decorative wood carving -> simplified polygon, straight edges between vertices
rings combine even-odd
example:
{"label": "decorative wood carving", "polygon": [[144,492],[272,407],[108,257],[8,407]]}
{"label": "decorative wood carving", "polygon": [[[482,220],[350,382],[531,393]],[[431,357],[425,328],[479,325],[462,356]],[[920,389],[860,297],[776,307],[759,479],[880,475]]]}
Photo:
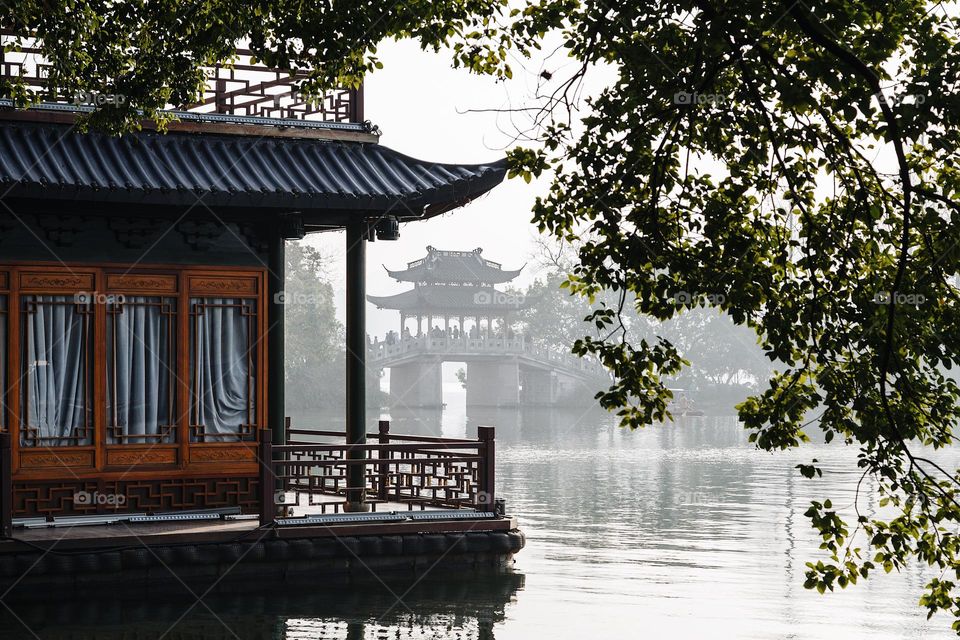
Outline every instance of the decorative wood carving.
{"label": "decorative wood carving", "polygon": [[255,253],[266,254],[269,250],[269,245],[266,239],[269,235],[263,229],[259,229],[258,225],[250,224],[239,224],[238,229],[240,234],[243,238],[245,242]]}
{"label": "decorative wood carving", "polygon": [[213,462],[249,462],[256,461],[256,454],[255,450],[249,447],[240,445],[241,446],[226,446],[218,447],[192,446],[190,449],[190,462],[208,463]]}
{"label": "decorative wood carving", "polygon": [[94,463],[94,453],[90,451],[71,451],[59,452],[48,448],[41,451],[20,451],[20,467],[25,468],[47,468],[70,467],[92,467]]}
{"label": "decorative wood carving", "polygon": [[86,227],[88,222],[86,217],[82,216],[47,215],[38,215],[37,218],[38,225],[48,240],[59,246],[69,246],[73,245],[76,239],[76,235]]}
{"label": "decorative wood carving", "polygon": [[126,466],[146,464],[175,464],[177,461],[177,451],[173,449],[154,448],[145,450],[107,450],[107,466]]}
{"label": "decorative wood carving", "polygon": [[[15,517],[32,517],[58,515],[75,515],[116,512],[153,512],[221,508],[239,506],[246,513],[257,512],[259,504],[259,480],[255,477],[206,478],[177,478],[142,480],[87,480],[54,482],[26,481],[14,483],[13,502]],[[82,494],[99,496],[96,500],[78,500],[77,496]]]}
{"label": "decorative wood carving", "polygon": [[129,290],[139,293],[177,293],[177,277],[173,275],[153,274],[113,274],[107,273],[106,278],[107,288],[112,291]]}
{"label": "decorative wood carving", "polygon": [[189,279],[189,290],[191,294],[238,295],[257,295],[257,278],[234,278],[216,277],[196,276]]}
{"label": "decorative wood carving", "polygon": [[118,242],[129,248],[142,248],[155,241],[155,239],[172,226],[173,222],[169,220],[152,218],[120,218],[112,217],[107,221]]}
{"label": "decorative wood carving", "polygon": [[210,248],[216,239],[226,232],[224,224],[214,221],[196,221],[188,220],[177,223],[177,230],[182,236],[185,242],[191,246],[194,250],[205,250]]}
{"label": "decorative wood carving", "polygon": [[26,290],[56,290],[83,291],[92,292],[94,288],[94,275],[90,273],[73,273],[60,271],[62,272],[20,272],[20,288]]}

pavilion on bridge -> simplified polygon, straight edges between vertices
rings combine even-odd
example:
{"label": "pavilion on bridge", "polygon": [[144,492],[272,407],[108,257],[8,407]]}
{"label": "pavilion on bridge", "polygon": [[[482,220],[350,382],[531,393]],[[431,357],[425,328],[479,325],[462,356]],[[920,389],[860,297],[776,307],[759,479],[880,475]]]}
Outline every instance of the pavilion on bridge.
{"label": "pavilion on bridge", "polygon": [[390,276],[400,282],[413,283],[413,288],[391,296],[368,296],[368,300],[379,308],[400,311],[399,332],[390,331],[385,338],[373,340],[370,360],[371,365],[390,369],[390,394],[394,407],[442,407],[442,362],[465,362],[467,367],[467,405],[496,406],[575,404],[593,395],[599,387],[596,382],[608,383],[605,370],[593,361],[538,347],[525,335],[514,330],[522,312],[536,302],[520,292],[503,291],[495,287],[515,280],[523,268],[510,270],[482,256],[480,247],[471,251],[442,250],[427,246],[427,256],[409,263],[404,270],[387,270]]}
{"label": "pavilion on bridge", "polygon": [[[368,296],[368,300],[381,309],[394,309],[400,312],[399,338],[426,335],[434,337],[479,338],[497,336],[508,337],[517,312],[528,307],[530,303],[523,294],[500,291],[494,286],[512,281],[521,273],[522,269],[504,270],[501,264],[482,257],[482,247],[469,251],[440,250],[428,245],[426,257],[410,262],[404,270],[387,270],[390,276],[399,282],[414,283],[414,288],[392,296]],[[417,321],[412,331],[408,323],[413,320]]]}

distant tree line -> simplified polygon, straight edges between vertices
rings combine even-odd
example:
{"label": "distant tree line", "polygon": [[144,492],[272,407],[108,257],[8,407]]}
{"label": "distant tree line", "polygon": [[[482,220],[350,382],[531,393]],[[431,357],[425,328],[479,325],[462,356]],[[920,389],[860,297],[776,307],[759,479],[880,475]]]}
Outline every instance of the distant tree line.
{"label": "distant tree line", "polygon": [[[669,381],[672,386],[685,389],[692,394],[697,403],[715,411],[734,411],[734,406],[760,387],[771,375],[773,366],[757,343],[756,334],[749,328],[736,325],[723,313],[715,308],[706,306],[685,309],[672,318],[663,322],[628,311],[622,319],[633,339],[655,342],[659,336],[670,341],[691,365]],[[538,347],[569,353],[575,341],[588,333],[598,333],[587,318],[598,310],[617,307],[618,301],[611,295],[600,295],[593,299],[571,294],[564,286],[576,253],[568,246],[548,246],[541,241],[535,263],[540,270],[539,276],[523,293],[526,299],[533,301],[530,307],[518,313],[517,329],[523,331]],[[685,292],[669,292],[674,297],[684,298]]]}
{"label": "distant tree line", "polygon": [[[326,275],[327,265],[326,258],[316,249],[305,243],[288,243],[286,251],[285,316],[285,365],[286,403],[288,410],[310,411],[342,407],[345,401],[345,328],[337,319],[333,286]],[[378,372],[372,370],[368,372],[367,390],[368,404],[379,406],[382,402]]]}

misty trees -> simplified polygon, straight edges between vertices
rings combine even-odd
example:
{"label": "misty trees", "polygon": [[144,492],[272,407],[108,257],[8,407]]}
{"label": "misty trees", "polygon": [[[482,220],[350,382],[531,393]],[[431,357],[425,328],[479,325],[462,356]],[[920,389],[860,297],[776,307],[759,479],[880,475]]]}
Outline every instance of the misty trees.
{"label": "misty trees", "polygon": [[[756,334],[750,328],[735,325],[724,312],[708,307],[687,308],[665,322],[634,313],[630,308],[620,314],[630,340],[655,340],[661,335],[670,341],[687,364],[678,374],[668,380],[668,387],[680,387],[694,391],[693,397],[699,404],[706,400],[718,410],[733,412],[735,404],[766,382],[772,372],[772,364],[757,344]],[[562,352],[569,352],[575,342],[588,333],[598,338],[603,332],[585,319],[599,309],[617,305],[617,297],[610,292],[601,292],[593,300],[574,293],[562,286],[576,263],[576,251],[568,245],[546,246],[541,243],[536,262],[540,269],[537,279],[522,293],[532,304],[518,313],[520,329],[536,346]]]}
{"label": "misty trees", "polygon": [[324,259],[318,251],[309,245],[290,242],[286,247],[285,322],[285,373],[286,403],[292,409],[315,409],[342,404],[344,395],[345,341],[343,325],[336,319],[333,288],[324,275]]}
{"label": "misty trees", "polygon": [[[93,123],[118,128],[138,123],[137,107],[152,117],[162,105],[194,102],[200,78],[199,65],[225,58],[242,39],[269,65],[312,68],[306,91],[334,82],[356,83],[362,74],[379,66],[375,47],[384,37],[417,38],[426,49],[450,45],[454,62],[475,72],[510,77],[512,63],[536,52],[544,38],[558,41],[571,63],[544,69],[530,148],[511,151],[514,174],[526,177],[549,170],[555,177],[549,194],[536,205],[534,219],[544,233],[568,240],[584,237],[569,287],[588,298],[611,292],[617,300],[591,315],[600,333],[577,341],[576,352],[597,355],[618,377],[600,400],[634,428],[665,417],[667,395],[663,380],[683,370],[682,356],[667,338],[629,340],[621,321],[625,308],[661,320],[702,305],[721,307],[736,323],[755,330],[768,357],[783,363],[760,392],[740,407],[740,416],[760,448],[777,449],[801,445],[811,415],[827,437],[859,447],[859,468],[892,511],[846,523],[829,501],[816,502],[807,513],[824,540],[827,560],[809,565],[807,586],[822,590],[862,579],[878,566],[891,570],[919,557],[944,573],[929,585],[924,605],[960,616],[955,580],[960,579],[960,487],[956,470],[941,468],[921,450],[951,445],[960,407],[960,389],[941,370],[960,364],[960,300],[950,278],[960,270],[960,101],[960,53],[952,3],[837,1],[822,3],[694,0],[673,2],[544,0],[513,7],[504,0],[401,0],[395,3],[290,3],[273,1],[47,2],[20,0],[6,8],[3,27],[35,32],[51,61],[52,88],[125,94],[129,102],[97,111]],[[572,112],[583,75],[600,65],[616,76],[589,104],[581,123]],[[816,465],[804,465],[800,472],[816,477]]]}

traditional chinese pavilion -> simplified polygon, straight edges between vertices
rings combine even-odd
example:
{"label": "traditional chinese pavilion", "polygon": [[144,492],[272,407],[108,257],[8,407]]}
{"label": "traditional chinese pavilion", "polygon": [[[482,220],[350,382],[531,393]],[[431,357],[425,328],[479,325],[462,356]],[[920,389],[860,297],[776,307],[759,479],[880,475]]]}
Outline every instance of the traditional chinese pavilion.
{"label": "traditional chinese pavilion", "polygon": [[442,327],[433,322],[441,321],[444,336],[453,328],[460,334],[490,335],[497,321],[504,332],[520,309],[526,308],[527,302],[523,296],[496,290],[495,285],[510,282],[520,274],[523,269],[505,270],[501,264],[482,257],[482,248],[466,251],[440,250],[428,245],[427,255],[408,264],[406,269],[398,270],[386,269],[390,276],[399,282],[413,283],[414,288],[391,296],[367,296],[378,308],[398,310],[400,314],[400,334],[405,336],[410,330],[408,320],[416,319],[415,335],[423,335],[425,319],[427,331],[438,331]]}
{"label": "traditional chinese pavilion", "polygon": [[525,405],[550,406],[581,403],[610,381],[608,374],[598,363],[538,346],[531,336],[515,331],[519,312],[537,302],[523,294],[496,288],[517,279],[523,267],[512,270],[484,257],[481,247],[470,251],[441,250],[428,246],[426,256],[408,263],[406,269],[386,271],[398,282],[412,283],[413,287],[392,296],[368,296],[368,300],[379,308],[399,311],[399,332],[392,332],[372,344],[371,366],[390,369],[390,395],[394,408],[443,407],[442,362],[462,362],[466,364],[466,401],[468,406],[515,407]]}
{"label": "traditional chinese pavilion", "polygon": [[[257,513],[262,527],[310,523],[278,521],[274,502],[290,502],[297,516],[321,518],[325,514],[364,511],[386,503],[405,508],[464,509],[493,514],[492,456],[486,464],[480,451],[492,450],[492,431],[473,441],[425,444],[395,436],[382,424],[375,444],[367,443],[364,398],[365,243],[397,238],[400,223],[434,217],[471,202],[504,180],[504,162],[470,165],[442,164],[415,159],[379,144],[378,131],[364,120],[362,90],[335,91],[313,104],[295,93],[298,76],[249,64],[211,69],[207,95],[200,104],[170,107],[177,120],[162,134],[145,121],[143,131],[118,137],[75,131],[77,114],[93,109],[47,91],[38,50],[26,49],[0,58],[2,74],[26,77],[43,101],[26,110],[0,99],[0,424],[5,434],[0,441],[0,498],[4,535],[11,535],[11,517],[30,532],[69,516],[114,519],[128,513],[147,520],[180,511]],[[347,427],[340,434],[311,431],[310,445],[300,444],[284,418],[284,245],[309,233],[346,229],[347,279]],[[458,485],[415,480],[457,469]],[[465,456],[442,453],[465,446],[474,453]],[[233,540],[240,524],[223,525]],[[98,535],[90,526],[85,544]]]}

